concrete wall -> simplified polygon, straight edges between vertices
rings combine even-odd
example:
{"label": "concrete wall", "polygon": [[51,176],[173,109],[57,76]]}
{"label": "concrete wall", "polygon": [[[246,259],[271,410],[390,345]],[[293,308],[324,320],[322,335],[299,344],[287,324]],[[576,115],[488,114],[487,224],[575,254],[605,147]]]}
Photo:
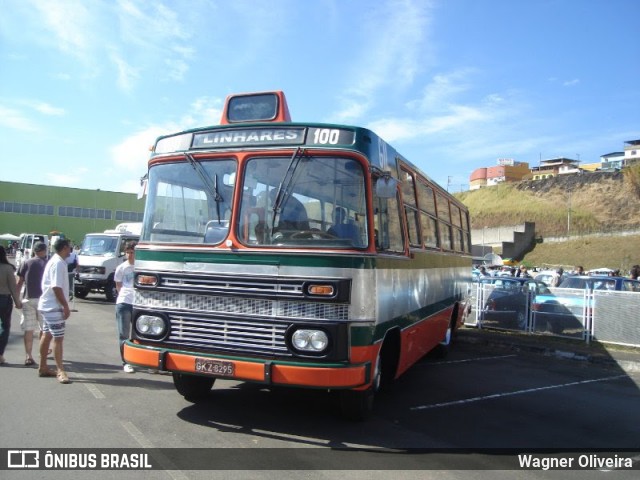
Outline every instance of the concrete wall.
{"label": "concrete wall", "polygon": [[485,254],[494,252],[499,254],[504,258],[520,259],[526,253],[531,250],[535,243],[535,222],[525,222],[524,224],[512,226],[504,226],[493,228],[475,229],[471,230],[472,254],[475,257],[481,257]]}

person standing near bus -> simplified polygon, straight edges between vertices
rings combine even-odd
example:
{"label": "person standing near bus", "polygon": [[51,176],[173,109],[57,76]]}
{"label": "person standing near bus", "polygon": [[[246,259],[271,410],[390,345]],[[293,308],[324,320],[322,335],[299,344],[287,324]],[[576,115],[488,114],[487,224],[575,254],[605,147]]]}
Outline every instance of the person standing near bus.
{"label": "person standing near bus", "polygon": [[42,317],[37,308],[38,302],[42,292],[41,282],[46,264],[47,247],[43,242],[38,242],[34,247],[34,257],[22,263],[17,273],[18,278],[17,287],[18,291],[22,291],[22,286],[25,285],[21,322],[20,324],[24,333],[23,337],[26,357],[24,365],[28,366],[35,365],[32,354],[34,332],[37,328],[40,331],[42,327]]}
{"label": "person standing near bus", "polygon": [[[43,321],[43,333],[40,340],[40,352],[39,377],[57,377],[58,381],[63,384],[70,383],[63,364],[63,344],[66,321],[70,316],[68,271],[65,259],[69,256],[71,249],[69,241],[65,239],[57,239],[54,245],[55,254],[46,265],[42,280],[42,294],[38,303],[38,309],[41,313]],[[53,353],[57,371],[49,369],[47,362],[47,352],[53,339]]]}
{"label": "person standing near bus", "polygon": [[4,357],[4,351],[8,342],[10,332],[11,318],[14,302],[17,309],[21,309],[22,305],[17,287],[15,276],[15,267],[8,261],[6,251],[4,247],[0,245],[0,365],[6,364]]}
{"label": "person standing near bus", "polygon": [[123,360],[123,369],[125,373],[135,373],[134,367],[124,361],[124,343],[129,336],[130,329],[133,310],[134,293],[134,272],[135,248],[138,242],[130,241],[125,246],[125,253],[128,260],[120,264],[115,271],[114,279],[118,293],[116,301],[116,316],[119,339],[121,357]]}

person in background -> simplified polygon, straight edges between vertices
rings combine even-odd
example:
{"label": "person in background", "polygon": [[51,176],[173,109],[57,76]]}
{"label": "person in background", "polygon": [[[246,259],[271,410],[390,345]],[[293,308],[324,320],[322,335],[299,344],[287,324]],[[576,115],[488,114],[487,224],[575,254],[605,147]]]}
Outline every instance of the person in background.
{"label": "person in background", "polygon": [[561,267],[557,269],[556,269],[551,279],[550,284],[551,287],[557,287],[560,285],[564,271],[562,267]]}
{"label": "person in background", "polygon": [[521,265],[519,271],[519,275],[517,275],[518,277],[523,278],[531,278],[531,276],[528,272],[528,270],[526,266],[525,265]]}
{"label": "person in background", "polygon": [[71,250],[69,256],[65,260],[66,264],[67,264],[69,284],[70,286],[70,296],[73,297],[74,291],[74,275],[77,270],[78,262],[78,257],[76,252],[74,249],[73,245],[71,245]]}
{"label": "person in background", "polygon": [[27,367],[35,365],[32,354],[34,332],[37,328],[40,331],[42,327],[42,318],[40,313],[37,308],[38,302],[42,292],[41,282],[46,264],[47,247],[43,242],[37,242],[34,247],[34,257],[21,264],[17,274],[18,277],[17,286],[19,293],[25,285],[23,300],[22,316],[20,325],[24,333],[23,337],[25,349],[26,359],[24,363]]}
{"label": "person in background", "polygon": [[123,369],[125,373],[134,373],[134,368],[125,362],[123,353],[124,343],[129,337],[133,309],[134,293],[134,286],[133,282],[134,274],[135,248],[138,242],[130,241],[125,246],[125,253],[128,259],[119,265],[116,270],[114,275],[114,279],[118,293],[116,301],[116,316],[119,339],[121,357],[123,361]]}
{"label": "person in background", "polygon": [[16,308],[21,309],[22,305],[17,287],[15,276],[15,267],[7,260],[7,253],[4,247],[0,245],[0,366],[6,364],[4,353],[9,338],[11,323],[11,319],[14,303]]}
{"label": "person in background", "polygon": [[574,275],[576,275],[581,276],[586,275],[584,270],[583,266],[576,266],[574,270]]}
{"label": "person in background", "polygon": [[[68,239],[57,239],[54,245],[55,254],[48,262],[43,273],[42,282],[42,292],[38,304],[38,309],[42,316],[43,324],[42,335],[40,339],[40,352],[39,377],[57,377],[58,381],[63,384],[71,383],[63,366],[63,344],[65,332],[66,321],[70,316],[68,267],[65,261],[71,250]],[[57,367],[57,372],[48,368],[47,361],[47,355],[52,339],[54,359]]]}
{"label": "person in background", "polygon": [[630,273],[630,278],[635,280],[639,280],[640,278],[640,265],[635,265],[631,268]]}

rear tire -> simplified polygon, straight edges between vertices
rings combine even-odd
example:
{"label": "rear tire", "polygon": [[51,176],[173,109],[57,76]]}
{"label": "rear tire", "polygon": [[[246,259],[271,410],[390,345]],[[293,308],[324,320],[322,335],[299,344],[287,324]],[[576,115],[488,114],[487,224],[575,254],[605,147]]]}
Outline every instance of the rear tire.
{"label": "rear tire", "polygon": [[441,359],[445,358],[449,354],[453,340],[453,330],[451,326],[447,330],[444,338],[442,342],[435,347],[432,352],[434,357]]}
{"label": "rear tire", "polygon": [[215,381],[215,378],[203,377],[175,372],[172,374],[175,388],[186,400],[194,403],[207,397]]}

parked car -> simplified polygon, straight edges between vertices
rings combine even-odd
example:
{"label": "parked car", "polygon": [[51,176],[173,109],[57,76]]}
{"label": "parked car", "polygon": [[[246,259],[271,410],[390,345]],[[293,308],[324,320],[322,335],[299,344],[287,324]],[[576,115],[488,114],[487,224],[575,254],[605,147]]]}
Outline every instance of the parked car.
{"label": "parked car", "polygon": [[617,291],[640,292],[640,281],[630,279],[622,277],[598,276],[567,276],[559,286],[560,290],[543,294],[536,295],[532,305],[534,311],[536,330],[548,330],[554,333],[580,334],[585,329],[587,317],[591,316],[591,311],[594,306],[591,299],[589,304],[585,306],[585,291]]}
{"label": "parked car", "polygon": [[[536,280],[544,282],[548,287],[552,286],[551,284],[552,278],[556,275],[556,270],[544,270],[536,273],[534,276]],[[563,273],[560,279],[560,284],[567,276]]]}
{"label": "parked car", "polygon": [[480,278],[480,284],[493,286],[491,292],[485,301],[482,319],[484,323],[493,323],[498,327],[524,330],[527,325],[528,304],[531,296],[550,293],[548,287],[542,282],[531,278],[509,277]]}

